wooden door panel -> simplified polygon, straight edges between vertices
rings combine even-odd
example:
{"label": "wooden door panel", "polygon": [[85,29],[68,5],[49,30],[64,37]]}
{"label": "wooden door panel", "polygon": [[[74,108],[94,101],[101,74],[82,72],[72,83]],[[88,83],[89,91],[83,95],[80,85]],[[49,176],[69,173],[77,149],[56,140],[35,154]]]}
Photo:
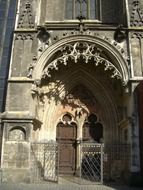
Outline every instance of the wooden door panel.
{"label": "wooden door panel", "polygon": [[75,144],[76,140],[76,125],[69,125],[68,123],[64,124],[65,123],[59,123],[57,126],[57,141],[59,145],[59,173],[62,174],[74,174],[76,166],[75,168],[76,150]]}
{"label": "wooden door panel", "polygon": [[60,126],[59,128],[58,126],[57,133],[57,139],[61,140],[59,139],[63,140],[61,139],[70,140],[77,138],[76,137],[76,128],[74,127]]}
{"label": "wooden door panel", "polygon": [[59,161],[59,171],[61,174],[66,173],[74,173],[75,171],[75,146],[74,148],[73,144],[60,144]]}

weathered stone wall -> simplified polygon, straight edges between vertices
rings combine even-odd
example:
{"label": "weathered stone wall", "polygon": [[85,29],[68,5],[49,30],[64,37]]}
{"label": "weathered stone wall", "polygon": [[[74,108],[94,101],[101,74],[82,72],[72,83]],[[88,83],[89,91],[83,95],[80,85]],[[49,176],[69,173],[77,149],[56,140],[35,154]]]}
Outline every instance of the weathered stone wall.
{"label": "weathered stone wall", "polygon": [[[133,144],[132,145],[133,149],[133,153],[138,151],[139,149],[138,154],[133,155],[132,158],[132,165],[140,166],[138,167],[138,172],[140,172],[140,168],[142,173],[143,173],[143,160],[142,149],[143,143],[141,139],[142,139],[142,119],[143,115],[142,110],[142,102],[141,98],[143,94],[142,87],[142,83],[140,83],[143,79],[143,57],[142,53],[143,49],[143,37],[142,33],[143,29],[143,1],[141,0],[129,0],[129,25],[131,29],[134,29],[129,33],[130,39],[130,55],[131,73],[131,77],[134,81],[132,82],[133,90],[134,90],[138,83],[139,85],[137,88],[137,97],[138,99],[136,107],[137,107],[135,113],[133,113],[133,118],[135,114],[136,119],[134,117],[133,122],[135,119],[134,125],[134,129],[132,133],[133,134],[132,139]],[[136,164],[135,158],[139,157],[140,153],[140,158]],[[139,148],[135,146],[139,144]],[[138,81],[136,84],[135,80]],[[142,164],[141,165],[141,166],[138,165]]]}
{"label": "weathered stone wall", "polygon": [[[102,15],[101,24],[97,25],[91,21],[85,21],[79,25],[78,21],[71,22],[66,26],[67,22],[56,22],[54,26],[54,21],[65,21],[65,0],[28,0],[20,0],[19,13],[18,11],[17,18],[16,29],[13,42],[13,47],[7,92],[5,113],[3,115],[2,122],[2,126],[4,126],[2,158],[3,180],[4,182],[11,181],[28,182],[30,179],[30,145],[31,141],[37,141],[50,139],[55,140],[56,138],[56,124],[62,113],[70,110],[67,107],[61,108],[59,102],[52,101],[58,97],[54,92],[52,95],[52,89],[49,94],[53,97],[48,97],[48,93],[43,91],[49,86],[51,88],[49,81],[50,79],[45,79],[43,87],[41,89],[41,94],[37,91],[37,87],[33,80],[32,72],[36,64],[39,64],[38,59],[44,62],[46,58],[41,54],[49,47],[64,38],[66,39],[73,36],[91,36],[97,38],[109,44],[109,47],[113,47],[115,52],[119,54],[125,61],[129,60],[127,67],[131,73],[131,77],[142,77],[143,73],[143,60],[141,52],[143,51],[142,43],[143,45],[142,35],[140,31],[129,32],[129,42],[127,38],[121,43],[115,42],[114,35],[117,25],[121,24],[126,25],[125,7],[123,7],[124,3],[120,0],[102,0]],[[64,77],[61,81],[67,88],[66,90],[73,85],[81,80],[88,87],[99,97],[101,102],[104,103],[105,99],[100,93],[102,88],[97,92],[96,82],[102,84],[101,86],[105,89],[107,88],[108,97],[106,102],[108,106],[106,106],[107,112],[105,112],[105,103],[104,106],[104,111],[100,110],[101,115],[104,119],[105,116],[110,107],[109,102],[115,102],[115,107],[111,109],[115,114],[122,115],[124,107],[128,112],[118,121],[127,120],[127,116],[132,116],[131,109],[134,105],[130,106],[130,98],[129,94],[124,95],[125,89],[121,87],[121,83],[115,82],[108,78],[107,74],[111,73],[101,66],[102,72],[96,68],[97,74],[93,68],[92,64],[75,68],[72,64],[69,64],[68,70],[64,65],[58,71],[54,71],[53,84],[55,84],[54,90],[59,90],[59,84],[56,84],[55,79],[59,82],[59,76]],[[118,130],[118,126],[115,123],[117,118],[110,119],[111,115],[110,115],[104,124],[107,128],[111,125],[110,131],[106,128],[107,133],[105,135],[106,139],[113,142],[122,142],[122,129]],[[106,59],[112,60],[109,52],[103,56]],[[114,171],[116,171],[116,167],[120,167],[121,163],[116,163],[113,167]],[[129,0],[129,6],[131,13],[133,8],[133,4]],[[47,20],[47,24],[41,30],[37,25],[43,25]],[[47,41],[43,41],[43,37],[45,34],[48,35]],[[136,21],[132,19],[133,26],[136,26]],[[33,97],[31,93],[32,83],[35,89],[33,87]],[[33,119],[37,119],[37,120],[33,127]],[[35,109],[35,113],[31,108],[32,104]],[[57,55],[55,55],[50,59],[54,60]],[[131,140],[131,135],[130,134],[128,141],[129,143]],[[126,122],[127,124],[126,128],[129,128],[129,122]],[[131,90],[128,85],[126,90]],[[105,78],[103,81],[102,79],[105,73]],[[76,111],[71,107],[69,108],[73,111]],[[139,25],[143,23],[139,20]],[[89,83],[94,81],[93,85]],[[112,88],[108,88],[111,84]],[[14,171],[16,175],[12,175]],[[75,70],[79,71],[81,72],[75,72]],[[106,126],[108,122],[110,125]],[[82,135],[82,128],[80,132]],[[141,2],[141,8],[143,5]],[[113,61],[116,61],[115,57]],[[32,114],[33,118],[30,118]],[[116,135],[113,135],[115,131]],[[44,85],[46,86],[44,90]],[[32,133],[30,127],[32,128]]]}
{"label": "weathered stone wall", "polygon": [[14,41],[12,61],[10,77],[27,77],[28,73],[28,69],[30,65],[33,61],[33,56],[36,56],[37,52],[37,44],[38,42],[36,38],[36,34],[34,33],[24,33],[20,32],[16,35],[15,36]]}
{"label": "weathered stone wall", "polygon": [[119,0],[107,0],[109,1],[105,0],[102,0],[101,3],[102,7],[101,11],[102,9],[102,22],[105,23],[110,23],[108,24],[116,23],[117,25],[120,24],[125,24],[126,22],[125,13],[124,15],[124,10],[123,1]]}
{"label": "weathered stone wall", "polygon": [[[30,133],[31,129],[30,124],[26,124],[23,120],[22,124],[21,122],[17,122],[9,121],[10,122],[5,122],[4,128],[3,143],[3,148],[2,155],[3,153],[2,162],[2,182],[10,182],[8,181],[16,182],[14,181],[20,182],[24,181],[26,182],[30,181],[30,175],[29,171],[30,167]],[[15,172],[14,174],[13,176],[13,172]]]}
{"label": "weathered stone wall", "polygon": [[133,66],[132,71],[133,69],[133,77],[142,77],[143,75],[143,58],[142,54],[143,48],[143,36],[141,32],[135,31],[137,32],[131,33],[130,32],[131,44],[131,58]]}
{"label": "weathered stone wall", "polygon": [[1,12],[0,21],[0,60],[0,112],[2,112],[4,111],[5,103],[5,96],[7,84],[8,72],[9,67],[10,63],[10,58],[11,46],[12,42],[13,30],[15,23],[15,19],[17,3],[17,0],[13,1],[14,0],[6,0],[4,1],[0,1],[0,14]]}
{"label": "weathered stone wall", "polygon": [[30,89],[31,91],[31,83],[19,82],[11,82],[13,83],[9,83],[8,86],[7,98],[6,107],[6,111],[19,111],[23,112],[25,111],[29,111],[31,96]]}
{"label": "weathered stone wall", "polygon": [[140,158],[141,164],[141,172],[143,176],[143,82],[141,82],[137,88],[138,94],[138,102],[139,116],[139,120],[140,126],[139,130],[140,140],[140,152],[141,160]]}
{"label": "weathered stone wall", "polygon": [[[113,1],[115,0],[102,0],[101,7],[101,22],[106,24],[107,23],[114,24],[112,23],[121,24],[125,24],[125,17],[123,7],[123,2],[119,0]],[[40,14],[41,12],[40,19],[40,26],[42,23],[43,25],[45,21],[64,21],[66,17],[65,16],[65,1],[67,0],[53,0],[55,1],[47,0],[41,0],[41,8]]]}
{"label": "weathered stone wall", "polygon": [[44,24],[45,21],[62,21],[64,20],[65,10],[65,0],[56,0],[52,1],[48,0],[41,0],[41,5],[40,10],[41,8],[40,13],[41,13],[40,18],[40,24]]}

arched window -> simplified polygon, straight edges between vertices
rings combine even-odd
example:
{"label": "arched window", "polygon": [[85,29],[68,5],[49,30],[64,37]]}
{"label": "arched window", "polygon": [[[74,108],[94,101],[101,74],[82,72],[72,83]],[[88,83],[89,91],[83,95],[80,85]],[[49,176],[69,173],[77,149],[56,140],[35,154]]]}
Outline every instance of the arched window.
{"label": "arched window", "polygon": [[103,127],[102,125],[98,120],[97,116],[94,114],[90,114],[86,120],[85,121],[83,127],[83,141],[94,141],[99,143],[103,142]]}
{"label": "arched window", "polygon": [[101,5],[100,1],[102,0],[66,0],[66,19],[77,19],[81,17],[85,19],[97,20],[101,20]]}

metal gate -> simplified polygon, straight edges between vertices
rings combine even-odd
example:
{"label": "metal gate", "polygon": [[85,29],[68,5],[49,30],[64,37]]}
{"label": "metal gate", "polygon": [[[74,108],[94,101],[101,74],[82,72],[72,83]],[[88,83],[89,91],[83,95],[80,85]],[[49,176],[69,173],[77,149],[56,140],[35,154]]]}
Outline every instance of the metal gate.
{"label": "metal gate", "polygon": [[49,142],[51,143],[32,143],[31,146],[31,182],[40,182],[44,181],[57,182],[58,180],[58,148],[57,143],[53,142]]}
{"label": "metal gate", "polygon": [[90,182],[99,183],[103,183],[103,144],[93,143],[81,143],[81,152],[80,161],[81,165],[80,170],[80,179],[81,179],[83,184],[86,183],[86,184]]}
{"label": "metal gate", "polygon": [[[76,183],[85,184],[92,184],[103,183],[103,166],[104,168],[104,180],[110,179],[114,179],[116,181],[128,174],[130,167],[130,145],[108,145],[104,146],[104,144],[93,143],[89,143],[79,143],[79,157],[76,159],[79,159],[79,166],[77,169],[77,174],[74,178]],[[32,143],[31,146],[31,166],[30,164],[31,170],[31,182],[35,183],[38,182],[58,182],[59,161],[58,158],[58,143],[54,142],[46,143]]]}

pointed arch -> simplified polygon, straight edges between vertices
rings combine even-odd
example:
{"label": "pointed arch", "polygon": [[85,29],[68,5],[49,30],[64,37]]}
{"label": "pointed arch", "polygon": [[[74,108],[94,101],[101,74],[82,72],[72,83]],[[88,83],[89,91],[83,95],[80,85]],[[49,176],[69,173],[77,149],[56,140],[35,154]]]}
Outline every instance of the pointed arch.
{"label": "pointed arch", "polygon": [[[107,132],[105,135],[105,140],[113,142],[117,141],[118,137],[118,115],[116,106],[113,100],[113,96],[110,94],[108,88],[107,90],[103,84],[102,84],[97,80],[89,73],[84,70],[80,70],[80,75],[77,74],[78,71],[73,72],[65,74],[63,80],[66,84],[65,85],[68,86],[68,90],[69,92],[78,84],[76,83],[83,84],[85,85],[87,91],[89,90],[93,95],[93,97],[98,103],[102,109],[102,113],[100,114],[100,118]],[[56,102],[52,100],[49,106],[49,101],[45,107],[43,122],[43,128],[49,127],[49,130],[51,127],[53,134],[53,138],[54,136],[54,132],[56,129],[57,122],[59,121],[59,116],[57,115],[62,115],[63,111],[61,110],[66,107],[66,106],[59,102]],[[58,96],[62,97],[65,91],[65,89],[63,85],[61,85],[60,87],[59,85]],[[110,132],[111,130],[113,134],[114,132],[114,137]],[[72,80],[73,77],[76,80]],[[65,112],[66,109],[64,109],[64,114]],[[62,109],[61,108],[62,105]]]}
{"label": "pointed arch", "polygon": [[80,58],[81,58],[86,62],[84,63],[89,63],[89,60],[93,60],[96,67],[100,64],[104,64],[104,70],[111,70],[112,72],[111,78],[112,77],[116,77],[121,79],[124,86],[128,83],[129,79],[129,72],[127,64],[125,60],[119,51],[112,45],[107,41],[103,39],[94,36],[81,35],[83,36],[76,35],[78,36],[71,36],[58,41],[58,42],[54,44],[47,49],[45,51],[41,56],[38,61],[36,65],[33,73],[33,77],[35,81],[39,81],[39,83],[44,76],[50,77],[50,71],[53,69],[58,70],[61,64],[67,64],[69,59],[73,59],[75,63]]}

